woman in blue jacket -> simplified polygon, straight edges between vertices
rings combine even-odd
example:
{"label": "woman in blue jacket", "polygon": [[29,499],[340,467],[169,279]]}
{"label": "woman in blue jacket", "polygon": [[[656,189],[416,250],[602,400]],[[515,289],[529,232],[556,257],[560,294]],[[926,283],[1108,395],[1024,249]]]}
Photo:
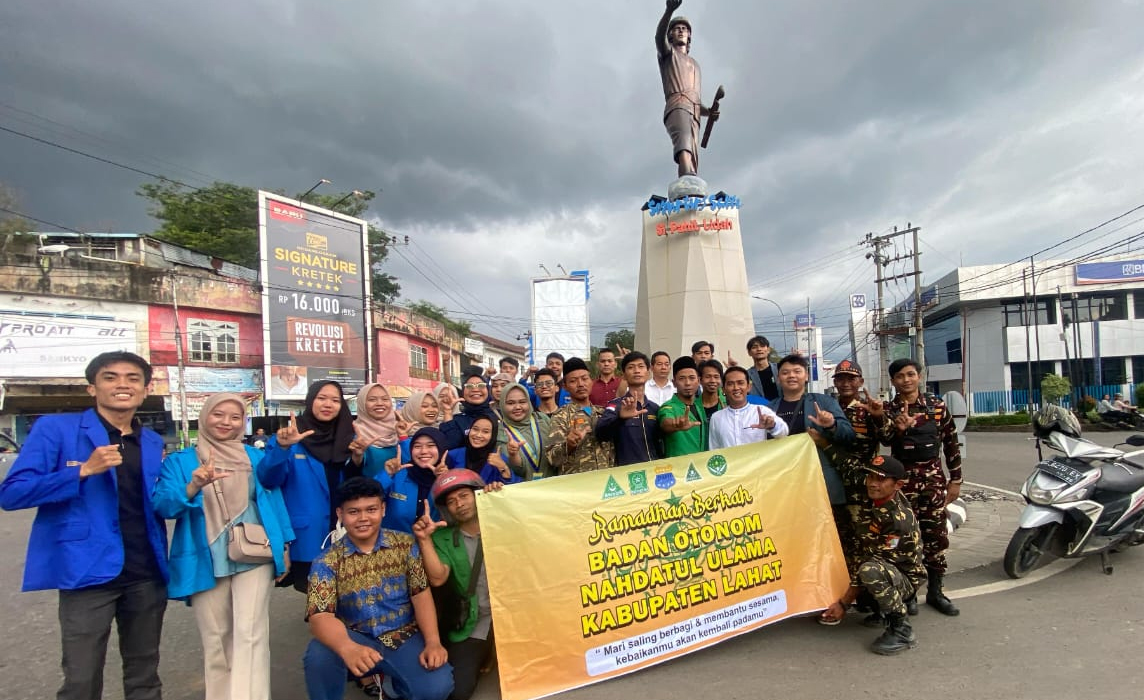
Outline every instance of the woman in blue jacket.
{"label": "woman in blue jacket", "polygon": [[383,385],[375,383],[368,383],[360,390],[357,397],[357,417],[353,424],[355,436],[349,447],[351,458],[354,464],[362,467],[364,476],[375,477],[382,472],[388,460],[398,458],[398,444],[399,440],[397,420],[391,396]]}
{"label": "woman in blue jacket", "polygon": [[291,567],[287,577],[278,586],[292,585],[298,592],[306,593],[310,564],[321,552],[323,543],[336,522],[336,515],[331,504],[331,494],[344,479],[362,473],[350,461],[349,445],[354,436],[352,415],[344,400],[342,387],[335,381],[317,381],[309,387],[303,413],[296,418],[291,413],[288,425],[278,430],[268,444],[264,457],[255,470],[264,488],[281,488],[296,538],[290,547]]}
{"label": "woman in blue jacket", "polygon": [[464,446],[450,450],[446,458],[446,464],[451,468],[465,468],[477,473],[486,484],[497,482],[510,485],[524,480],[521,476],[512,471],[497,451],[498,422],[495,417],[481,415],[475,419],[466,434]]}
{"label": "woman in blue jacket", "polygon": [[[208,398],[199,414],[199,437],[197,446],[172,454],[164,461],[152,500],[156,514],[176,521],[171,545],[169,598],[188,601],[193,608],[203,644],[206,700],[231,699],[270,700],[269,597],[274,578],[284,576],[290,566],[286,545],[295,538],[280,491],[265,488],[253,477],[253,465],[262,459],[261,451],[244,444],[245,406],[238,394],[220,393]],[[244,552],[236,546],[236,537],[265,546]]]}
{"label": "woman in blue jacket", "polygon": [[[386,508],[382,523],[383,528],[406,533],[412,533],[412,525],[424,511],[424,501],[430,497],[430,490],[438,475],[447,469],[444,462],[445,454],[445,437],[438,428],[427,426],[419,429],[409,441],[410,463],[395,467],[393,462],[387,463],[387,468],[375,476],[383,488]],[[441,519],[434,503],[430,503],[431,518]]]}

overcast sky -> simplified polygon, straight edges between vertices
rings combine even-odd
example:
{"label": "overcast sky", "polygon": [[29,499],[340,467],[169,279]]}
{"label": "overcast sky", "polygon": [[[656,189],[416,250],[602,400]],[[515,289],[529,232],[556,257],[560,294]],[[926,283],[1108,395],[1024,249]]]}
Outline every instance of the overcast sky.
{"label": "overcast sky", "polygon": [[[217,180],[299,193],[324,176],[335,190],[381,189],[369,216],[413,242],[389,260],[408,298],[432,300],[491,334],[509,338],[528,329],[528,280],[542,265],[592,270],[591,316],[597,340],[606,331],[634,325],[641,204],[675,177],[653,42],[662,2],[391,1],[363,0],[128,1],[10,0],[0,5],[0,126],[198,186]],[[1144,41],[1144,3],[1112,0],[689,2],[681,10],[694,24],[692,54],[703,67],[705,103],[721,82],[728,94],[699,172],[713,187],[738,195],[752,292],[776,301],[790,317],[809,303],[833,338],[843,329],[847,294],[873,291],[874,270],[858,241],[911,222],[922,227],[922,267],[931,282],[958,264],[1008,263],[1144,202]],[[0,182],[19,192],[22,212],[80,230],[152,231],[157,226],[134,191],[147,177],[0,131]],[[776,307],[761,301],[755,305],[755,324],[773,338],[782,334]],[[890,288],[892,302],[907,295],[905,285]]]}

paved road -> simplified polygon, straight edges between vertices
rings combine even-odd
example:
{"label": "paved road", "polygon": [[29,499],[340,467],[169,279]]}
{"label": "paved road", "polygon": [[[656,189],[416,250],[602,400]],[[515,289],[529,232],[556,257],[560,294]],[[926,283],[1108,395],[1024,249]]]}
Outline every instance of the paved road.
{"label": "paved road", "polygon": [[[1144,566],[1144,546],[1117,556],[1114,576],[1103,576],[1096,560],[1085,561],[1067,571],[1031,585],[961,600],[962,616],[946,619],[925,608],[915,624],[921,641],[919,648],[895,659],[881,659],[865,650],[874,635],[851,618],[838,628],[825,628],[807,620],[789,620],[640,673],[568,693],[563,697],[614,699],[634,697],[749,699],[770,698],[917,698],[925,688],[937,697],[1038,698],[1139,698],[1144,692],[1144,606],[1139,602]],[[18,593],[31,512],[0,514],[0,554],[11,564],[0,571],[0,697],[10,700],[38,700],[52,697],[58,685],[58,631],[55,593]],[[971,433],[966,464],[966,479],[1017,491],[1036,459],[1032,443],[1016,433]],[[191,700],[202,697],[201,654],[198,635],[189,608],[173,603],[166,618],[162,672],[167,700]],[[277,590],[271,600],[275,699],[304,699],[299,660],[308,635],[301,617],[302,597],[292,591]],[[997,552],[992,562],[951,575],[947,587],[958,590],[1003,578],[998,562],[1009,532],[998,532],[990,541]],[[117,654],[110,652],[106,699],[122,699],[116,668]],[[476,697],[490,700],[498,697],[495,677],[484,679]],[[1124,433],[1094,433],[1092,438],[1108,446],[1124,438]],[[352,689],[346,697],[357,700],[365,697]]]}

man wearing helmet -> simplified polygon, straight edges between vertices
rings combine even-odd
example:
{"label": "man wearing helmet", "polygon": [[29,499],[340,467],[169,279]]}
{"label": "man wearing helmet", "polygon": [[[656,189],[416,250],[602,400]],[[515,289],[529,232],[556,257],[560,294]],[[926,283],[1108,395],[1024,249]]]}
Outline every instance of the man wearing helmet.
{"label": "man wearing helmet", "polygon": [[438,507],[449,514],[453,525],[431,519],[428,500],[423,505],[423,515],[413,524],[412,531],[421,549],[425,570],[431,585],[439,590],[439,610],[446,649],[453,667],[454,689],[450,696],[451,700],[467,700],[474,692],[481,667],[494,650],[490,600],[477,514],[476,491],[497,491],[504,485],[496,481],[486,485],[475,472],[464,468],[448,470],[436,479],[430,495]]}
{"label": "man wearing helmet", "polygon": [[700,116],[708,116],[712,121],[718,118],[718,107],[709,108],[701,104],[701,73],[699,65],[689,54],[692,30],[689,20],[681,16],[672,18],[671,14],[682,4],[682,0],[666,0],[666,9],[656,29],[656,44],[660,71],[665,97],[664,123],[672,142],[679,176],[696,175],[698,167],[698,133]]}

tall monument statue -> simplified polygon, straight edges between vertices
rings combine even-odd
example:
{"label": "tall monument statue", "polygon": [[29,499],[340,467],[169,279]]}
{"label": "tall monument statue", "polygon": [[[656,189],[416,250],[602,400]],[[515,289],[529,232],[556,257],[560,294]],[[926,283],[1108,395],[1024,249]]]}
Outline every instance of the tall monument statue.
{"label": "tall monument statue", "polygon": [[[739,199],[722,191],[708,197],[708,185],[698,175],[698,148],[706,147],[724,92],[720,85],[710,106],[702,105],[700,66],[690,54],[692,28],[689,19],[673,15],[683,0],[666,0],[666,8],[656,29],[656,46],[665,99],[663,121],[673,145],[673,155],[678,167],[678,177],[668,185],[666,198],[654,194],[643,206],[642,239],[636,315],[636,348],[647,351],[664,350],[675,356],[689,354],[691,345],[700,339],[714,344],[719,355],[730,351],[740,355],[748,339],[755,334],[739,219]],[[707,118],[702,140],[698,135],[702,116]]]}
{"label": "tall monument statue", "polygon": [[698,63],[690,54],[692,28],[689,20],[682,16],[672,17],[672,13],[681,6],[683,0],[666,0],[666,8],[656,28],[656,45],[660,72],[665,98],[664,123],[673,145],[673,155],[678,167],[679,177],[696,176],[698,172],[699,126],[701,117],[708,116],[708,125],[704,140],[704,145],[712,123],[719,118],[718,99],[709,107],[702,104],[701,87],[701,71]]}

